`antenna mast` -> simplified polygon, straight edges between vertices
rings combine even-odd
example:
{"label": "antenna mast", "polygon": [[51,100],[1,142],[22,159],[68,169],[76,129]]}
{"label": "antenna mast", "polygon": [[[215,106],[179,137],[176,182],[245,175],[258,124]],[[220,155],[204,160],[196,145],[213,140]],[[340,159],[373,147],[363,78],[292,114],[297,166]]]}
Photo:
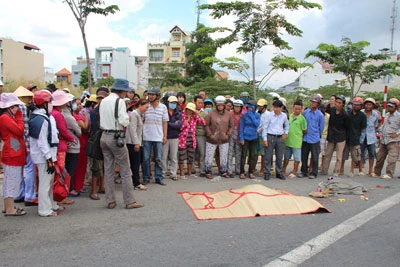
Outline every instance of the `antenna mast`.
{"label": "antenna mast", "polygon": [[197,24],[196,24],[198,27],[200,18],[201,10],[199,8],[200,4],[200,0],[196,0],[197,4]]}
{"label": "antenna mast", "polygon": [[394,52],[393,47],[394,39],[395,23],[396,25],[397,13],[396,0],[393,0],[393,5],[391,15],[391,25],[390,29],[391,33],[391,37],[390,52]]}

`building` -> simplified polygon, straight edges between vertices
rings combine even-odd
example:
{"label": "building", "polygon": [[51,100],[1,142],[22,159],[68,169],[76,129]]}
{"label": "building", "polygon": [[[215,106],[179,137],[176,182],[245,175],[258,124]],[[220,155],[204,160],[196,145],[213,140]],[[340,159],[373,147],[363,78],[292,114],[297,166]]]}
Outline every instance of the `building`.
{"label": "building", "polygon": [[[71,68],[72,76],[72,86],[77,87],[79,87],[79,84],[81,76],[81,72],[86,68],[87,68],[87,62],[86,57],[77,57],[75,64],[73,64]],[[96,69],[95,63],[95,59],[93,58],[90,59],[91,72],[93,77],[95,76],[95,67]]]}
{"label": "building", "polygon": [[151,87],[153,85],[158,86],[163,78],[163,73],[170,71],[178,71],[182,77],[186,77],[185,65],[186,61],[186,57],[185,53],[186,49],[186,45],[191,39],[190,33],[183,30],[180,27],[176,26],[170,30],[170,39],[168,42],[152,44],[150,42],[147,46],[148,60],[147,59],[148,69],[148,83]]}
{"label": "building", "polygon": [[306,68],[304,72],[302,72],[298,78],[299,82],[299,87],[306,88],[310,90],[316,90],[320,87],[340,83],[338,84],[345,85],[346,77],[342,74],[333,72],[333,67],[329,64],[321,61],[317,61],[313,63],[313,67]]}
{"label": "building", "polygon": [[45,67],[44,70],[45,71],[44,80],[46,84],[54,83],[56,79],[55,80],[55,76],[54,69],[53,69],[49,67]]}
{"label": "building", "polygon": [[62,69],[56,73],[56,78],[57,82],[62,84],[63,85],[67,85],[71,84],[72,78],[72,73],[68,70],[65,68]]}
{"label": "building", "polygon": [[96,82],[101,79],[106,77],[111,76],[115,78],[122,78],[127,79],[132,87],[136,86],[138,82],[138,78],[137,77],[138,73],[136,63],[136,57],[131,55],[130,49],[126,47],[115,48],[109,47],[100,47],[96,48],[95,55],[95,65],[94,78]]}
{"label": "building", "polygon": [[0,78],[4,83],[14,81],[21,81],[40,83],[44,83],[45,74],[44,67],[44,55],[40,52],[40,48],[34,45],[5,38],[0,37]]}
{"label": "building", "polygon": [[147,88],[148,84],[148,80],[147,57],[145,56],[137,56],[136,58],[136,62],[135,62],[137,69],[137,84],[135,85],[134,86],[135,89],[144,90]]}

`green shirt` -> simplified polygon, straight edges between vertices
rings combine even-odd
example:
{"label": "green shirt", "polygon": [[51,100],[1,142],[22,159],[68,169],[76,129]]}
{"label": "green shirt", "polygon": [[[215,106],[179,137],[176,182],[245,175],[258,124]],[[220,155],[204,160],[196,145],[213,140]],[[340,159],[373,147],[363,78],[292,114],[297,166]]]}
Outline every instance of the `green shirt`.
{"label": "green shirt", "polygon": [[290,126],[288,135],[284,142],[286,146],[293,148],[301,148],[302,144],[303,131],[307,129],[307,123],[305,117],[301,114],[299,114],[295,119],[293,113],[291,113],[289,117],[289,124]]}

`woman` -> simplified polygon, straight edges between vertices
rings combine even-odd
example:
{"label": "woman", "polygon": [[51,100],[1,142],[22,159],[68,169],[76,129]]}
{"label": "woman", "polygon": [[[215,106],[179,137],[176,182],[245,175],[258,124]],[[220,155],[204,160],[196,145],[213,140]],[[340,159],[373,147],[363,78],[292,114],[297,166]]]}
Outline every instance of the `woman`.
{"label": "woman", "polygon": [[187,179],[184,175],[183,167],[185,158],[187,153],[187,170],[188,174],[192,177],[196,177],[196,175],[191,173],[194,156],[194,152],[197,146],[195,132],[196,134],[196,128],[197,124],[204,125],[206,124],[204,119],[201,119],[199,116],[194,103],[188,103],[182,115],[182,124],[181,131],[179,135],[179,167],[181,179]]}
{"label": "woman", "polygon": [[178,92],[176,98],[177,96],[178,104],[178,105],[180,109],[180,111],[184,111],[184,110],[186,106],[186,96],[184,92]]}
{"label": "woman", "polygon": [[[67,149],[71,142],[75,140],[74,136],[69,132],[63,115],[62,114],[62,110],[67,107],[67,103],[71,101],[71,99],[64,91],[58,90],[52,94],[53,99],[52,103],[53,105],[53,109],[51,112],[51,114],[55,120],[57,129],[59,133],[59,143],[57,149],[57,164],[60,170],[60,173],[62,173],[65,167],[65,162]],[[67,198],[63,200],[58,204],[72,204],[75,202],[71,199]]]}
{"label": "woman", "polygon": [[135,108],[130,115],[131,119],[126,132],[126,144],[128,149],[133,183],[135,189],[143,190],[147,190],[147,187],[146,187],[140,183],[139,170],[141,159],[141,152],[143,128],[143,123],[142,118],[144,113],[148,110],[149,106],[149,101],[146,99],[140,99]]}
{"label": "woman", "polygon": [[[79,137],[80,149],[77,163],[74,175],[74,189],[78,192],[83,192],[83,188],[88,160],[87,156],[85,152],[86,146],[88,139],[89,126],[90,124],[89,113],[87,109],[84,109],[80,100],[76,100],[77,108],[73,111],[73,115],[81,129],[82,134]],[[92,101],[88,100],[85,102],[89,102],[89,111],[92,107]]]}
{"label": "woman", "polygon": [[18,196],[21,180],[23,176],[23,167],[26,163],[26,149],[24,139],[24,123],[22,113],[18,105],[24,105],[14,93],[4,93],[0,95],[0,126],[0,134],[1,138],[4,143],[2,157],[3,171],[4,169],[3,187],[4,209],[5,216],[19,216],[27,214],[22,208],[16,208],[13,204],[14,198]]}
{"label": "woman", "polygon": [[234,175],[233,170],[232,163],[234,153],[235,155],[235,174],[239,175],[240,173],[240,165],[242,149],[239,138],[240,131],[240,120],[242,116],[242,112],[243,104],[242,100],[234,100],[233,103],[233,110],[232,115],[234,127],[233,133],[231,137],[229,142],[228,161],[227,170],[229,175],[233,178]]}

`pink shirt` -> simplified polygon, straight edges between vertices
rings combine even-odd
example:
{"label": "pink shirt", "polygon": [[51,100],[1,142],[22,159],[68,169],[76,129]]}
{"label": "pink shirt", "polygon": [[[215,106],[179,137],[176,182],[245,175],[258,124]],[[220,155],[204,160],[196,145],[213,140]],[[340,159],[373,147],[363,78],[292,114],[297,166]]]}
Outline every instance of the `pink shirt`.
{"label": "pink shirt", "polygon": [[205,120],[200,118],[197,114],[191,117],[190,121],[187,121],[187,117],[186,113],[182,113],[182,124],[181,131],[178,138],[179,146],[179,148],[186,148],[186,143],[189,132],[192,132],[193,148],[196,148],[197,145],[195,133],[196,133],[196,128],[197,124],[204,125],[206,124]]}
{"label": "pink shirt", "polygon": [[59,139],[58,152],[66,152],[67,150],[67,141],[71,142],[74,141],[74,136],[69,133],[64,117],[61,112],[55,109],[53,109],[51,113],[51,114],[54,118],[56,122],[56,126],[58,130],[59,134]]}

